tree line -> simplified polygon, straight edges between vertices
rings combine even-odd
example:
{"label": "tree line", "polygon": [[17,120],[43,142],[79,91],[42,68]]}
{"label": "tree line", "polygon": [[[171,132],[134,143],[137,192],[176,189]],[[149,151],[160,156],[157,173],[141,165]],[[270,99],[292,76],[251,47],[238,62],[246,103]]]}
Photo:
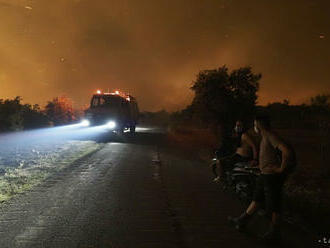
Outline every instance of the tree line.
{"label": "tree line", "polygon": [[259,73],[254,73],[251,67],[243,67],[229,71],[228,66],[223,66],[217,69],[200,71],[195,80],[192,84],[191,89],[194,93],[193,102],[184,109],[169,115],[170,122],[180,125],[190,125],[220,129],[222,134],[229,134],[233,125],[236,120],[242,120],[251,125],[255,114],[260,112],[268,114],[272,119],[275,127],[289,127],[314,128],[324,125],[329,128],[330,118],[330,94],[320,94],[315,96],[310,99],[309,103],[298,105],[290,105],[289,99],[285,99],[281,102],[270,103],[266,106],[258,106],[257,103],[259,86],[262,75]]}
{"label": "tree line", "polygon": [[[291,127],[312,128],[325,126],[329,129],[330,117],[330,94],[319,94],[311,98],[308,104],[295,105],[291,105],[289,100],[285,99],[281,102],[270,103],[266,106],[258,106],[257,103],[259,86],[262,75],[259,73],[253,73],[251,66],[243,67],[230,71],[226,65],[219,68],[200,71],[191,86],[194,96],[192,102],[185,108],[179,111],[172,113],[163,110],[155,113],[145,112],[141,113],[141,122],[153,120],[154,124],[170,123],[176,125],[183,125],[203,127],[210,127],[219,130],[220,128],[222,134],[229,134],[233,125],[236,120],[241,120],[251,124],[254,116],[257,112],[264,112],[270,115],[276,127]],[[72,106],[72,101],[67,97],[57,97],[48,102],[44,109],[41,109],[39,105],[22,104],[22,97],[17,97],[13,99],[0,100],[0,131],[9,131],[38,128],[47,126],[68,124],[73,122],[80,118],[83,111],[75,111]]]}
{"label": "tree line", "polygon": [[63,96],[55,98],[48,102],[43,110],[38,104],[30,105],[32,104],[23,104],[21,97],[18,96],[13,99],[0,99],[0,132],[24,130],[46,127],[50,126],[63,125],[71,123],[78,119],[80,114],[74,111],[71,100],[67,97]]}

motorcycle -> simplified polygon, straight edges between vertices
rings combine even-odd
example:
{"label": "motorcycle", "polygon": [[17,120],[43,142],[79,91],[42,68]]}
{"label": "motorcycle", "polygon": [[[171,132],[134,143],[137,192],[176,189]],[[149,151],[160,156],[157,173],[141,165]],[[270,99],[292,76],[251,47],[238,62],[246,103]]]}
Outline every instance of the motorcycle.
{"label": "motorcycle", "polygon": [[[235,164],[233,169],[224,171],[224,175],[223,180],[221,180],[224,189],[231,191],[238,195],[239,199],[245,202],[251,201],[256,183],[257,178],[260,174],[260,171],[258,167],[251,167],[249,162],[241,162]],[[222,154],[217,150],[213,159],[212,158],[211,166],[214,173],[216,176],[216,172],[217,162]],[[216,183],[219,179],[217,176],[214,180]]]}
{"label": "motorcycle", "polygon": [[247,163],[237,163],[232,170],[226,171],[225,173],[226,177],[225,182],[228,188],[229,188],[238,195],[239,199],[243,201],[250,202],[252,199],[254,190],[256,183],[257,178],[260,174],[260,172],[259,168],[253,167],[252,167]]}

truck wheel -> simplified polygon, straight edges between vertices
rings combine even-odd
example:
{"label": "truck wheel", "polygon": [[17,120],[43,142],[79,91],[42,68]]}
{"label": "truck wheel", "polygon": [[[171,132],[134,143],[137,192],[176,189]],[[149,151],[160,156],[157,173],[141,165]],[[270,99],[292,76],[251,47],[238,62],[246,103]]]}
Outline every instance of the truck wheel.
{"label": "truck wheel", "polygon": [[135,133],[136,129],[136,128],[135,124],[134,126],[131,126],[130,129],[130,133]]}

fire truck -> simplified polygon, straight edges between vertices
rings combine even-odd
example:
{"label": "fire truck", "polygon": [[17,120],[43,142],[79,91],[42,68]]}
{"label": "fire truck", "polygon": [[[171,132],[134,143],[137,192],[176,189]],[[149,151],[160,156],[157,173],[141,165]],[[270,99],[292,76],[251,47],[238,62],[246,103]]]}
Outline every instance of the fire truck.
{"label": "fire truck", "polygon": [[138,121],[139,113],[138,105],[136,99],[132,96],[128,94],[121,92],[117,90],[112,93],[104,93],[99,90],[92,96],[90,106],[85,112],[85,120],[82,121],[85,126],[97,126],[101,125],[106,127],[111,130],[119,133],[123,133],[125,129],[129,129],[130,133],[135,133],[136,126]]}

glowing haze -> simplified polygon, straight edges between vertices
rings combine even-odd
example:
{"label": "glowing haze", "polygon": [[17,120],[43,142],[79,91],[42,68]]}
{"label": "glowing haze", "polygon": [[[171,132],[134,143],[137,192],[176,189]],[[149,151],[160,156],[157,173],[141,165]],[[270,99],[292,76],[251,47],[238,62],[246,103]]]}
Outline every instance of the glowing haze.
{"label": "glowing haze", "polygon": [[288,97],[292,103],[300,103],[315,94],[329,91],[330,79],[330,33],[329,0],[280,0],[276,1],[262,0],[188,0],[9,0],[0,0],[0,98],[9,98],[20,95],[26,102],[44,104],[53,97],[64,94],[72,98],[78,106],[89,102],[90,95],[98,89],[122,89],[137,97],[141,109],[150,110],[158,110],[162,108],[173,110],[184,106],[190,102],[191,98],[190,86],[199,70],[216,68],[225,64],[232,68],[248,65],[252,66],[254,71],[263,74],[259,96],[259,103],[264,104],[271,101],[280,101]]}

